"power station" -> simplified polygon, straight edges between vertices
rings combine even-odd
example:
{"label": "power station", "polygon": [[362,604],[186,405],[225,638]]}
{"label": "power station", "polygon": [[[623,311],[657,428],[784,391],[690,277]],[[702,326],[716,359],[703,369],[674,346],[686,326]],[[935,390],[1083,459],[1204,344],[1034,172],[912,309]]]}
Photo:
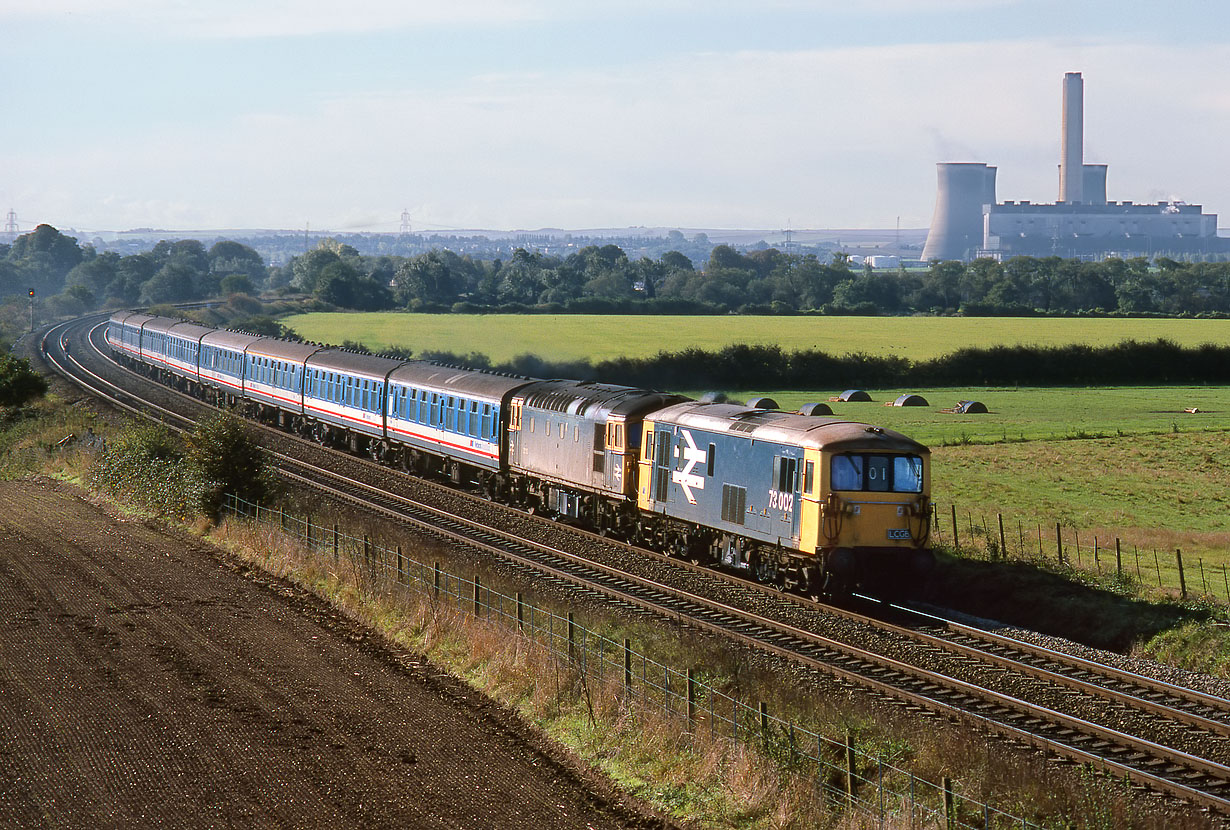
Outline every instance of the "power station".
{"label": "power station", "polygon": [[1230,240],[1217,237],[1217,214],[1203,214],[1201,206],[1174,202],[1143,204],[1107,201],[1107,164],[1085,164],[1083,156],[1083,78],[1079,72],[1068,72],[1063,79],[1058,197],[1054,204],[1035,204],[1025,201],[996,203],[995,182],[996,168],[980,162],[942,162],[937,164],[938,184],[936,204],[922,260],[968,260],[978,257],[1006,259],[1016,256],[1083,258],[1094,259],[1113,255],[1124,257],[1166,255],[1179,256],[1230,252]]}

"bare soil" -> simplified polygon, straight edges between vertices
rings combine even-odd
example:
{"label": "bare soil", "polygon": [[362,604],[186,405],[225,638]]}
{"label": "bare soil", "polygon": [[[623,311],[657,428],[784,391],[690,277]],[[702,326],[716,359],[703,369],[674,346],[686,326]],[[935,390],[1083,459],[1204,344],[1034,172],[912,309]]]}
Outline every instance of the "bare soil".
{"label": "bare soil", "polygon": [[185,827],[614,828],[662,826],[662,822],[504,708],[448,677],[416,655],[405,653],[293,586],[249,567],[186,534],[168,533],[151,523],[113,517],[66,486],[46,481],[0,482],[0,827]]}

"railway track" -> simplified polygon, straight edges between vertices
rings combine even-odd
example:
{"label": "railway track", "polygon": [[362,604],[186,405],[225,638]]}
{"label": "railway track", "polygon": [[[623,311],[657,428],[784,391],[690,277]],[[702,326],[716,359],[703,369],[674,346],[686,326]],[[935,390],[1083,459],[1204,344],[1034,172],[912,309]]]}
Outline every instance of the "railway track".
{"label": "railway track", "polygon": [[[498,529],[485,522],[445,510],[288,453],[278,453],[284,476],[452,541],[489,551],[517,565],[605,596],[611,601],[669,618],[789,660],[903,704],[971,724],[977,728],[1096,768],[1227,816],[1230,811],[1230,701],[936,617],[921,618],[916,611],[894,607],[893,615],[913,615],[909,625],[872,617],[844,608],[822,607],[683,562],[638,550],[637,555],[676,572],[703,575],[704,580],[769,597],[770,613],[750,610],[748,602],[717,601],[710,593],[682,588],[674,577],[655,578]],[[80,321],[53,328],[42,341],[43,354],[56,369],[90,391],[133,411],[151,410],[139,395],[102,376],[132,379],[131,373],[114,374],[117,363],[104,370],[95,360],[111,361],[102,348],[88,360],[100,371],[91,370],[63,347],[71,338],[80,356],[88,343],[99,344],[98,329]],[[824,615],[846,618],[897,644],[892,648],[868,648],[844,638],[817,634],[810,622]],[[1062,709],[993,686],[1004,685],[961,677],[1003,679],[1036,693],[1040,688],[1067,704]],[[152,407],[159,421],[187,429],[193,418],[167,407]],[[1084,709],[1126,716],[1132,727],[1114,728],[1102,718],[1081,717],[1071,712]],[[613,543],[577,530],[575,538],[589,548]],[[890,655],[893,650],[914,652],[910,660]],[[943,672],[925,664],[938,662],[951,668]]]}

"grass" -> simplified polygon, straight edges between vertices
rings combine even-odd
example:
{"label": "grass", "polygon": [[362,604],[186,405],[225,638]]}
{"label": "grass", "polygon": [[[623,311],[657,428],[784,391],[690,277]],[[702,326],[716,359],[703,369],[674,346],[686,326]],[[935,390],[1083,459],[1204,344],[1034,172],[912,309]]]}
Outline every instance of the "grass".
{"label": "grass", "polygon": [[[663,716],[661,702],[627,706],[617,670],[608,669],[605,680],[584,674],[514,632],[450,607],[452,600],[435,601],[427,594],[393,589],[370,576],[365,566],[346,567],[305,549],[278,533],[228,520],[211,532],[214,539],[263,569],[301,583],[356,618],[512,707],[630,792],[677,820],[715,828],[863,827],[869,818],[819,804],[813,790],[816,771],[808,764],[798,765],[784,740],[768,752],[775,761],[746,746],[711,737],[703,725],[704,701],[698,728],[688,732],[677,718]],[[1205,826],[1202,816],[1171,813],[1163,819],[1132,801],[1120,782],[1073,768],[1055,770],[1040,757],[993,752],[981,733],[958,729],[890,707],[876,707],[842,693],[828,694],[810,684],[783,678],[704,638],[680,636],[665,627],[610,617],[595,624],[584,617],[602,613],[592,609],[578,615],[577,624],[631,639],[635,649],[655,659],[696,666],[706,682],[766,701],[774,714],[834,736],[852,733],[861,751],[908,769],[925,781],[952,776],[960,792],[1028,817],[1039,826],[1049,826],[1063,816],[1066,827],[1094,827]],[[526,590],[527,601],[561,615],[560,598],[534,597],[535,585],[504,585],[500,576],[483,570],[482,584],[499,591]],[[874,811],[875,761],[860,761],[865,800]],[[824,780],[840,790],[840,749],[825,755],[834,766]],[[966,803],[961,816],[975,826],[982,813],[976,804]],[[408,554],[426,562],[449,553],[410,548]],[[379,539],[378,525],[364,532]],[[885,781],[901,775],[888,768]]]}
{"label": "grass", "polygon": [[[1142,386],[1136,387],[1060,388],[964,388],[868,390],[874,403],[829,403],[836,416],[894,428],[932,447],[939,446],[1177,432],[1230,430],[1230,386]],[[773,398],[784,410],[796,410],[807,402],[824,401],[843,390],[775,390],[769,389],[729,396],[737,401],[763,395]],[[959,415],[940,412],[962,400],[981,400],[990,410],[987,414]],[[926,407],[884,407],[903,393],[920,393],[931,405]],[[709,390],[690,390],[683,392],[697,398]],[[1201,410],[1196,415],[1183,412],[1192,406]]]}
{"label": "grass", "polygon": [[480,353],[499,363],[526,353],[557,361],[587,358],[595,362],[609,358],[646,356],[693,347],[712,350],[735,343],[780,345],[785,351],[817,349],[838,355],[857,352],[922,360],[950,353],[960,347],[1021,344],[1056,345],[1071,344],[1110,345],[1126,339],[1149,340],[1165,337],[1187,347],[1207,343],[1230,344],[1230,326],[1219,320],[1027,318],[672,316],[572,315],[442,315],[384,312],[376,313],[313,313],[289,316],[281,321],[309,340],[338,344],[346,340],[360,342],[377,351],[398,345],[417,352],[444,351],[460,354]]}

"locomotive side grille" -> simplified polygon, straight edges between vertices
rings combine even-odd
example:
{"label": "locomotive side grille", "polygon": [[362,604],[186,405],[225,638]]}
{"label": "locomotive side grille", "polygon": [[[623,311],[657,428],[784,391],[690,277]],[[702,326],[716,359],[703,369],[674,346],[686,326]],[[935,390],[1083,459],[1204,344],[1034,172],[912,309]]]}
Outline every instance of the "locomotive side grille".
{"label": "locomotive side grille", "polygon": [[722,520],[743,525],[746,506],[746,488],[736,486],[724,483],[723,487],[721,515]]}

